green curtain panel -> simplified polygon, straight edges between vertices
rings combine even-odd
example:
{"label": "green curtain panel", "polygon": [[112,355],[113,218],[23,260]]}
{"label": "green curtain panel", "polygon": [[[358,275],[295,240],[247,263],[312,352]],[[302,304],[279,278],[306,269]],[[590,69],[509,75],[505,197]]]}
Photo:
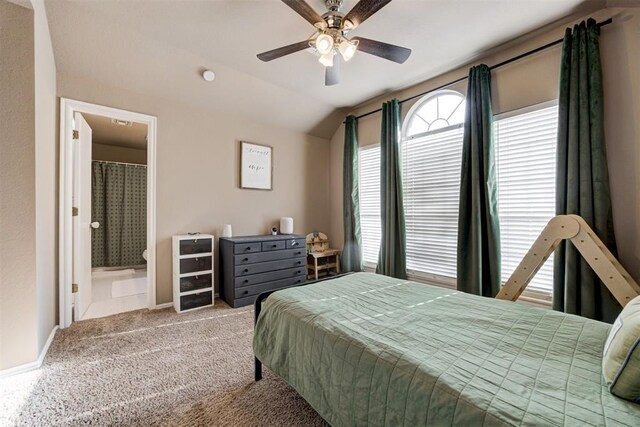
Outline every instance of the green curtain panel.
{"label": "green curtain panel", "polygon": [[469,73],[464,130],[459,207],[457,261],[457,288],[462,291],[483,296],[493,297],[499,292],[501,285],[501,261],[496,170],[493,142],[493,116],[491,100],[491,72],[487,65],[482,64],[471,68]]}
{"label": "green curtain panel", "polygon": [[[605,145],[602,74],[599,50],[599,26],[591,19],[565,31],[561,62],[559,98],[559,118],[557,156],[556,214],[576,214],[582,216],[611,251],[616,253]],[[553,307],[557,310],[607,322],[614,321],[621,308],[607,289],[600,281],[572,244],[562,243],[555,254]]]}
{"label": "green curtain panel", "polygon": [[382,112],[381,149],[381,242],[378,262],[376,272],[385,275],[402,279],[406,279],[407,275],[406,268],[406,236],[402,187],[402,176],[400,158],[400,105],[397,99],[383,103]]}
{"label": "green curtain panel", "polygon": [[100,222],[100,228],[92,230],[92,267],[113,267],[141,265],[145,263],[142,253],[146,248],[146,177],[147,168],[143,166],[100,162],[92,162],[92,221]]}
{"label": "green curtain panel", "polygon": [[359,163],[357,119],[353,116],[347,116],[345,124],[344,153],[343,160],[343,213],[344,235],[344,243],[341,260],[343,272],[362,272],[361,239],[360,217],[359,200]]}

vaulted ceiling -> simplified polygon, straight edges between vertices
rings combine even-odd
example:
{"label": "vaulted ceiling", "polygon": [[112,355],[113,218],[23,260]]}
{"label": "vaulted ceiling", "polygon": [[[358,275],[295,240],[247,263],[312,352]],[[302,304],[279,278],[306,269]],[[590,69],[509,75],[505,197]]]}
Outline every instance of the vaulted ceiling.
{"label": "vaulted ceiling", "polygon": [[[589,1],[579,0],[394,0],[350,34],[357,35],[411,48],[413,52],[406,64],[400,65],[358,52],[350,62],[342,65],[342,83],[332,87],[324,87],[324,70],[313,54],[303,51],[266,64],[255,57],[257,53],[307,39],[313,32],[313,27],[279,0],[47,0],[46,4],[58,73],[91,79],[100,83],[215,110],[242,115],[253,120],[290,128],[326,138],[331,137],[341,118],[340,109],[355,106],[373,97],[425,80],[457,66],[489,49],[570,14]],[[216,81],[207,84],[198,74],[204,66],[216,71]],[[323,0],[307,0],[320,14],[326,11]],[[345,0],[343,12],[348,11],[357,0]]]}

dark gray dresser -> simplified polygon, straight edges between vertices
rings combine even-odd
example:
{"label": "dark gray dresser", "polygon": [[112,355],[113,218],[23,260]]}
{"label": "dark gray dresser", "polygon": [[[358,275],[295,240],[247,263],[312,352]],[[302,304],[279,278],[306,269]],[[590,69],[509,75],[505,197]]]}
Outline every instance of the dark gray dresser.
{"label": "dark gray dresser", "polygon": [[240,307],[252,304],[260,293],[271,290],[280,289],[306,282],[306,237],[298,235],[268,235],[266,236],[245,236],[219,239],[220,266],[220,287],[221,297],[232,307]]}

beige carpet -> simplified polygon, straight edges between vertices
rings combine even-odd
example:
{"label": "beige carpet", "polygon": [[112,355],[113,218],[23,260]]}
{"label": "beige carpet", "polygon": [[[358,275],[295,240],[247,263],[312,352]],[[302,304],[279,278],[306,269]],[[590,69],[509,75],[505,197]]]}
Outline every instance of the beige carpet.
{"label": "beige carpet", "polygon": [[79,322],[57,333],[42,368],[33,372],[0,380],[0,425],[37,426],[62,425],[137,426],[327,426],[317,413],[289,386],[269,372],[265,372],[265,378],[256,384],[253,380],[253,357],[251,348],[253,308],[231,309],[222,303],[213,308],[178,315],[171,309],[152,311],[144,310]]}

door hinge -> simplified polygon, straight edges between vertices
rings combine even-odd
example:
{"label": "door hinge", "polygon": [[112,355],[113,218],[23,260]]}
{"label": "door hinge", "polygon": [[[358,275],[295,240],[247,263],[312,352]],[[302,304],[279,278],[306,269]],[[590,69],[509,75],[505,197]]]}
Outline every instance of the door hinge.
{"label": "door hinge", "polygon": [[72,138],[75,140],[79,139],[79,131],[77,130],[73,130],[73,134]]}
{"label": "door hinge", "polygon": [[72,283],[72,293],[77,293],[78,291],[78,284],[76,283]]}
{"label": "door hinge", "polygon": [[78,216],[78,208],[76,207],[72,207],[72,216]]}

